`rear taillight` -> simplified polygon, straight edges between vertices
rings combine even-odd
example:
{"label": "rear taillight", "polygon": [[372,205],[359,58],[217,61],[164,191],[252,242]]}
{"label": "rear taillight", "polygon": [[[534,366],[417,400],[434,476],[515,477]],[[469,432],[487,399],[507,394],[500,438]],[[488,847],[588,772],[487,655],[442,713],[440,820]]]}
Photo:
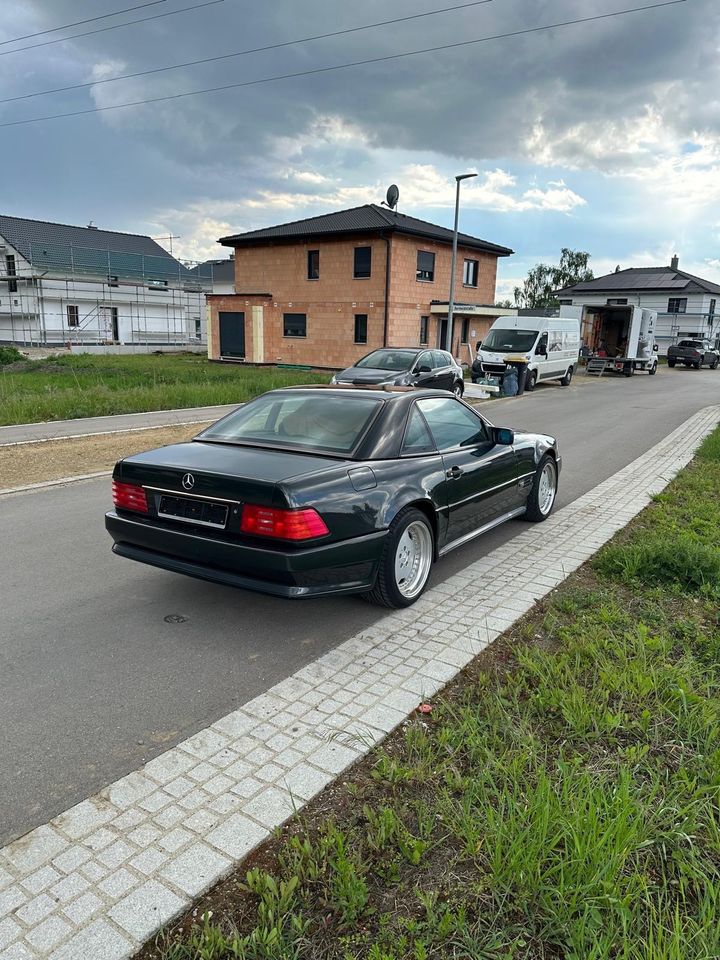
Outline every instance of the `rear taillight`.
{"label": "rear taillight", "polygon": [[243,508],[241,527],[242,532],[254,535],[296,541],[305,540],[327,535],[329,531],[325,523],[317,512],[311,508],[292,510],[275,509],[250,504],[246,504]]}
{"label": "rear taillight", "polygon": [[119,508],[138,512],[147,513],[148,509],[147,499],[144,488],[138,485],[125,483],[113,480],[112,483],[112,492],[114,505]]}

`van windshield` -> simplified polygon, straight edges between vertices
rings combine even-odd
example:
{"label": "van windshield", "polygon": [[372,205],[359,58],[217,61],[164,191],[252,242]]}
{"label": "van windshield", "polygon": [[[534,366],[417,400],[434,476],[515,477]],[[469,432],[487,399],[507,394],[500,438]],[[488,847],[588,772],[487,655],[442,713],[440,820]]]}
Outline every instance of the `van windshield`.
{"label": "van windshield", "polygon": [[531,350],[538,336],[538,330],[506,329],[495,328],[490,330],[487,336],[482,343],[482,349],[500,352],[527,352]]}

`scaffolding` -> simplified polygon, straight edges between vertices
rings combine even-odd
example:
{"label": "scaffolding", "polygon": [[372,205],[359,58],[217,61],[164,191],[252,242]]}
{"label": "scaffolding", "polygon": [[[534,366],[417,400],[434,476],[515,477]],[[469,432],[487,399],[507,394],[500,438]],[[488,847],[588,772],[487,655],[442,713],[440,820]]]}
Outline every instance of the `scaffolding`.
{"label": "scaffolding", "polygon": [[89,345],[128,344],[180,346],[202,342],[206,310],[205,294],[212,292],[212,264],[176,260],[172,257],[130,253],[67,243],[31,242],[24,256],[0,255],[0,340],[30,346],[85,344]]}

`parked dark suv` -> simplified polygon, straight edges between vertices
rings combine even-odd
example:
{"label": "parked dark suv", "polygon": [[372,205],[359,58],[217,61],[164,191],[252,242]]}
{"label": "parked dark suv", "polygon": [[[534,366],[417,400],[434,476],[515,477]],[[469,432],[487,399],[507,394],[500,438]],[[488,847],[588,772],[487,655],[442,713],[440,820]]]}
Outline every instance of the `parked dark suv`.
{"label": "parked dark suv", "polygon": [[422,388],[449,390],[460,398],[464,390],[463,370],[448,352],[436,349],[404,348],[379,348],[362,358],[354,366],[334,375],[330,383],[359,385],[384,384],[410,386]]}
{"label": "parked dark suv", "polygon": [[677,363],[682,363],[688,367],[699,369],[704,365],[708,365],[712,369],[717,368],[720,361],[720,353],[707,341],[696,339],[684,339],[679,341],[677,345],[671,345],[668,349],[667,358],[669,367],[674,367]]}

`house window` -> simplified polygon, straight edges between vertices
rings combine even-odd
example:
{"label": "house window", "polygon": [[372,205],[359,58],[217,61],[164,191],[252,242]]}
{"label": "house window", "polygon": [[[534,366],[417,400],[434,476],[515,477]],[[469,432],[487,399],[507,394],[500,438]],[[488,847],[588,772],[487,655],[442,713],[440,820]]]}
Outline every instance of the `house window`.
{"label": "house window", "polygon": [[468,344],[468,339],[470,318],[466,317],[462,319],[461,336],[461,344]]}
{"label": "house window", "polygon": [[712,324],[715,315],[716,305],[716,299],[711,299],[709,305],[708,320],[709,324]]}
{"label": "house window", "polygon": [[78,305],[72,305],[68,304],[66,307],[68,327],[79,327],[79,309]]}
{"label": "house window", "polygon": [[617,298],[613,299],[611,298],[606,300],[606,305],[610,306],[615,305],[627,305],[628,303],[627,298]]}
{"label": "house window", "polygon": [[478,272],[479,262],[476,260],[469,260],[464,260],[463,275],[463,285],[466,286],[477,287],[478,283]]}
{"label": "house window", "polygon": [[307,318],[306,314],[292,313],[286,313],[283,315],[284,323],[284,337],[306,337]]}
{"label": "house window", "polygon": [[354,320],[355,318],[354,342],[357,344],[367,344],[368,316],[365,314],[356,314]]}
{"label": "house window", "polygon": [[307,254],[307,279],[311,280],[315,280],[319,279],[319,274],[320,250],[309,250]]}
{"label": "house window", "polygon": [[428,340],[429,316],[421,316],[420,321],[420,339],[419,341],[421,345],[428,344]]}
{"label": "house window", "polygon": [[[16,263],[14,255],[6,255],[6,273],[8,278],[13,278],[17,276]],[[8,293],[16,293],[18,288],[17,281],[16,279],[8,279]]]}
{"label": "house window", "polygon": [[419,281],[431,282],[434,280],[435,264],[435,254],[430,252],[418,250],[417,255],[416,279]]}
{"label": "house window", "polygon": [[559,302],[560,305],[572,305],[573,302],[572,299],[560,299]]}
{"label": "house window", "polygon": [[677,314],[682,313],[686,313],[687,307],[687,298],[670,298],[668,301],[668,305],[667,312]]}
{"label": "house window", "polygon": [[354,278],[358,279],[371,278],[372,248],[368,246],[364,247],[356,247],[354,250]]}
{"label": "house window", "polygon": [[108,287],[119,287],[118,276],[110,275],[108,278]]}

